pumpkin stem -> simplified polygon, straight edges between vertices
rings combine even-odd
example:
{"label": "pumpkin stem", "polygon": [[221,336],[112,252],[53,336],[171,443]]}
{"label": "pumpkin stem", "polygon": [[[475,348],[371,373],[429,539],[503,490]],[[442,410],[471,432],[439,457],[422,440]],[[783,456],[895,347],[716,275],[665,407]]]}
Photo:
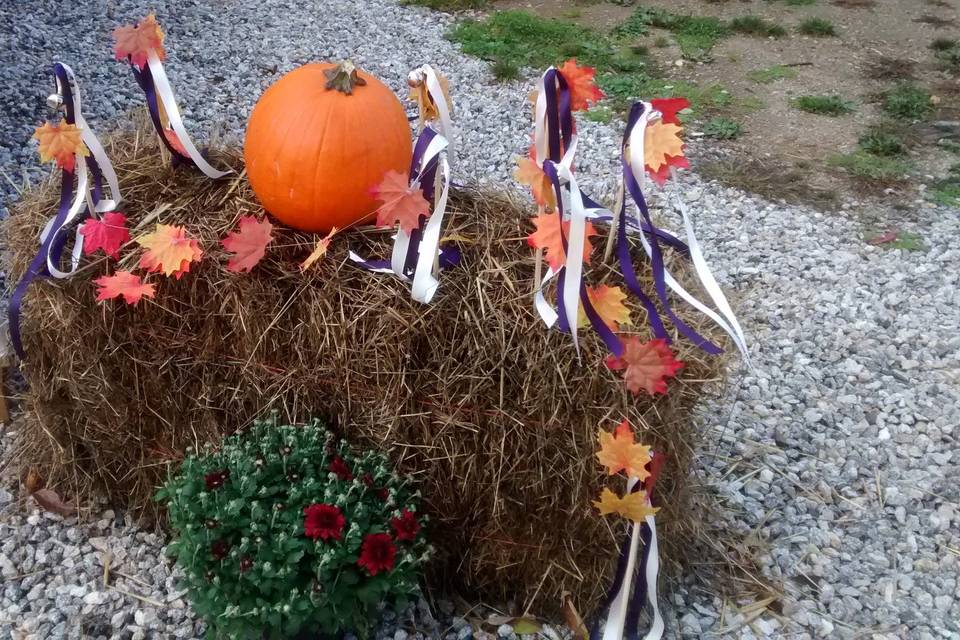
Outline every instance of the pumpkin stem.
{"label": "pumpkin stem", "polygon": [[358,70],[351,60],[345,60],[335,67],[324,71],[327,81],[325,86],[327,90],[334,89],[347,95],[351,95],[355,86],[363,86],[367,84],[363,78],[359,77]]}

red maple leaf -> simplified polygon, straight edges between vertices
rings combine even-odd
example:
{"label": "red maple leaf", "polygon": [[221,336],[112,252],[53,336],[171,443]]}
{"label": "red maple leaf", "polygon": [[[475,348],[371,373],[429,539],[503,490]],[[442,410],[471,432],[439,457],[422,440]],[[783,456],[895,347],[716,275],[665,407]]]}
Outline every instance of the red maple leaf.
{"label": "red maple leaf", "polygon": [[137,24],[118,27],[113,31],[114,43],[114,51],[116,60],[123,60],[129,56],[131,62],[142,69],[147,65],[147,55],[150,50],[154,50],[161,61],[165,59],[165,51],[163,47],[164,34],[156,20],[155,15],[151,13]]}
{"label": "red maple leaf", "polygon": [[653,181],[662,187],[671,176],[671,167],[682,168],[689,168],[690,164],[688,160],[685,156],[672,156],[668,155],[664,157],[665,162],[660,167],[657,171],[653,171],[648,165],[646,168],[647,173]]}
{"label": "red maple leaf", "polygon": [[188,152],[176,133],[172,128],[163,128],[163,135],[174,151],[185,157],[189,157]]}
{"label": "red maple leaf", "polygon": [[655,98],[650,101],[652,107],[662,114],[661,121],[666,124],[681,124],[678,116],[678,112],[683,110],[689,108],[690,104],[686,98],[678,97],[672,98]]}
{"label": "red maple leaf", "polygon": [[420,226],[420,217],[429,215],[429,204],[423,195],[422,189],[411,187],[406,174],[391,170],[385,174],[381,183],[371,190],[372,196],[383,204],[377,209],[377,227],[391,227],[398,223],[403,231],[409,233]]}
{"label": "red maple leaf", "polygon": [[[532,221],[536,227],[536,231],[528,235],[528,243],[531,247],[545,250],[546,259],[550,267],[556,271],[562,267],[566,261],[560,232],[561,227],[557,213],[546,213],[533,218]],[[594,227],[591,222],[586,221],[583,257],[584,263],[589,264],[592,245],[589,238],[597,235]],[[562,225],[563,234],[569,238],[570,221],[565,221]]]}
{"label": "red maple leaf", "polygon": [[576,59],[572,58],[566,61],[559,70],[569,88],[571,101],[571,110],[576,111],[588,110],[591,103],[595,103],[603,98],[604,94],[597,86],[594,80],[596,72],[593,67],[577,66]]}
{"label": "red maple leaf", "polygon": [[154,285],[142,283],[140,277],[127,271],[117,271],[114,275],[102,276],[94,281],[98,288],[96,301],[103,301],[122,296],[125,302],[130,305],[136,305],[144,296],[152,299],[155,295]]}
{"label": "red maple leaf", "polygon": [[119,259],[119,251],[122,245],[130,240],[130,236],[127,226],[127,217],[122,212],[106,212],[101,219],[90,218],[83,223],[79,230],[84,237],[83,251],[85,255],[89,255],[100,249],[114,260]]}
{"label": "red maple leaf", "polygon": [[654,339],[644,343],[635,335],[623,339],[624,353],[622,357],[610,356],[605,361],[606,366],[613,371],[624,370],[624,380],[628,389],[636,396],[643,388],[651,395],[667,392],[666,377],[673,377],[685,364],[676,360],[665,339]]}
{"label": "red maple leaf", "polygon": [[233,231],[222,240],[222,245],[226,250],[235,254],[228,262],[227,270],[233,272],[249,272],[265,255],[266,246],[272,241],[272,232],[273,226],[267,219],[259,220],[253,216],[240,217],[237,231]]}

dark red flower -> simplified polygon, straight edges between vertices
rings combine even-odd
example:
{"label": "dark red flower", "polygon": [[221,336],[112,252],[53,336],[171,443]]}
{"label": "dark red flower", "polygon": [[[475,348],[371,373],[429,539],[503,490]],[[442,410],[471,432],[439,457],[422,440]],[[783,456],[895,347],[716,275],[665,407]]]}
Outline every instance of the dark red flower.
{"label": "dark red flower", "polygon": [[387,488],[382,488],[377,491],[378,496],[381,500],[386,501],[389,497],[389,492]]}
{"label": "dark red flower", "polygon": [[226,481],[230,476],[229,470],[225,469],[209,473],[204,476],[205,484],[207,490],[213,490],[223,486]]}
{"label": "dark red flower", "polygon": [[329,470],[338,476],[342,480],[348,481],[352,480],[353,476],[352,472],[345,462],[340,456],[336,456],[331,462],[329,466]]}
{"label": "dark red flower", "polygon": [[404,508],[400,517],[395,517],[391,519],[391,526],[394,532],[394,536],[397,541],[412,541],[420,531],[421,527],[414,513]]}
{"label": "dark red flower", "polygon": [[331,539],[340,540],[345,526],[345,517],[337,506],[326,504],[313,504],[304,508],[304,531],[306,536],[311,538],[315,541],[319,539],[327,540]]}
{"label": "dark red flower", "polygon": [[365,473],[362,478],[363,484],[368,487],[374,487],[374,481],[373,476],[369,473]]}
{"label": "dark red flower", "polygon": [[224,559],[228,554],[231,546],[226,541],[221,539],[222,540],[216,540],[211,546],[211,553],[214,558],[218,560]]}
{"label": "dark red flower", "polygon": [[243,573],[252,568],[253,564],[253,560],[249,557],[245,556],[240,560],[239,567],[240,572]]}
{"label": "dark red flower", "polygon": [[389,534],[383,533],[367,534],[363,541],[359,558],[357,564],[366,569],[371,577],[382,571],[388,571],[393,570],[396,552],[395,546]]}

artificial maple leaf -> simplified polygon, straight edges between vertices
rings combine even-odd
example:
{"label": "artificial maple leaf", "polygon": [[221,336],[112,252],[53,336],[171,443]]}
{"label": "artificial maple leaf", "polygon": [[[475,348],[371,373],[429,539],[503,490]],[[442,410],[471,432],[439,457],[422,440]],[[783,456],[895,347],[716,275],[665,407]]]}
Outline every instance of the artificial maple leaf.
{"label": "artificial maple leaf", "polygon": [[602,430],[598,431],[598,439],[600,447],[596,455],[599,462],[608,469],[608,474],[613,475],[621,471],[625,471],[629,477],[635,477],[642,481],[649,476],[646,466],[651,462],[650,447],[635,442],[633,432],[628,422],[624,419],[612,433]]}
{"label": "artificial maple leaf", "polygon": [[[532,219],[537,230],[528,236],[528,243],[531,247],[544,250],[549,266],[555,270],[559,270],[565,263],[566,257],[564,252],[558,215],[554,213],[544,213]],[[589,238],[597,234],[591,222],[586,221],[583,256],[584,263],[589,264],[592,245]],[[570,221],[565,221],[562,226],[563,234],[569,237]]]}
{"label": "artificial maple leaf", "polygon": [[[623,302],[628,296],[620,287],[604,285],[600,285],[596,287],[587,287],[587,294],[591,305],[607,327],[615,331],[619,329],[621,325],[631,325],[630,310]],[[589,320],[581,304],[578,325],[584,327],[589,324]]]}
{"label": "artificial maple leaf", "polygon": [[671,176],[671,168],[689,168],[690,165],[688,159],[684,156],[666,156],[666,162],[656,171],[652,171],[650,167],[646,167],[647,175],[656,183],[662,187]]}
{"label": "artificial maple leaf", "polygon": [[676,360],[665,339],[659,338],[642,343],[638,337],[632,336],[624,339],[624,353],[622,357],[609,356],[604,363],[611,370],[625,370],[624,378],[627,387],[635,396],[643,388],[651,395],[658,393],[667,393],[666,377],[673,377],[685,364]]}
{"label": "artificial maple leaf", "polygon": [[333,227],[327,235],[319,240],[311,253],[300,265],[301,272],[305,271],[316,262],[324,257],[327,252],[330,243],[333,237],[338,231],[337,227]]}
{"label": "artificial maple leaf", "polygon": [[163,128],[163,135],[174,151],[187,158],[189,154],[176,133],[172,128]]}
{"label": "artificial maple leaf", "polygon": [[196,239],[187,237],[185,229],[181,226],[156,224],[153,232],[144,235],[137,239],[137,243],[146,250],[138,264],[150,272],[162,272],[167,276],[173,275],[178,280],[184,273],[189,272],[191,263],[200,260],[203,254]]}
{"label": "artificial maple leaf", "polygon": [[571,108],[574,111],[588,110],[591,103],[595,103],[604,97],[604,93],[597,87],[594,81],[596,71],[593,67],[577,66],[576,59],[572,58],[566,61],[559,70],[567,84],[570,92]]}
{"label": "artificial maple leaf", "polygon": [[408,233],[419,227],[421,216],[429,215],[429,204],[423,195],[422,189],[411,187],[406,174],[396,171],[390,170],[385,175],[381,183],[372,189],[372,196],[382,203],[377,212],[377,227],[391,227],[395,224],[399,223],[401,229]]}
{"label": "artificial maple leaf", "polygon": [[651,506],[645,492],[641,490],[630,492],[622,498],[608,488],[604,488],[598,501],[592,502],[598,509],[601,515],[618,514],[634,522],[640,523],[644,521],[647,516],[655,515],[659,509]]}
{"label": "artificial maple leaf", "polygon": [[[437,106],[430,97],[426,81],[424,80],[409,82],[409,99],[413,101],[417,102],[421,127],[425,122],[434,121],[439,118],[439,112]],[[449,80],[442,74],[436,73],[442,92],[447,104],[448,110],[452,110],[452,103],[449,93]]]}
{"label": "artificial maple leaf", "polygon": [[675,124],[666,124],[662,122],[654,122],[646,127],[644,134],[644,160],[646,167],[655,172],[668,162],[668,156],[683,156],[683,143],[679,135],[681,127]]}
{"label": "artificial maple leaf", "polygon": [[249,272],[265,255],[266,246],[272,241],[272,232],[273,226],[267,219],[259,220],[253,215],[240,218],[237,231],[230,232],[221,242],[226,250],[235,254],[228,262],[227,270],[233,272]]}
{"label": "artificial maple leaf", "polygon": [[46,123],[36,128],[33,137],[39,141],[39,154],[42,162],[55,161],[58,167],[71,173],[75,168],[76,155],[89,156],[89,151],[82,140],[82,130],[76,125],[63,122],[54,125]]}
{"label": "artificial maple leaf", "polygon": [[165,59],[165,51],[163,47],[164,34],[156,20],[155,15],[152,13],[135,25],[127,25],[115,28],[113,32],[114,42],[114,51],[116,60],[123,60],[129,56],[131,62],[142,69],[147,65],[147,53],[152,49],[161,61]]}
{"label": "artificial maple leaf", "polygon": [[117,271],[114,275],[102,276],[94,281],[98,288],[96,301],[104,301],[122,296],[125,302],[130,305],[136,305],[144,296],[152,299],[155,295],[154,285],[142,283],[140,277],[128,271]]}
{"label": "artificial maple leaf", "polygon": [[683,110],[689,108],[690,104],[686,98],[678,97],[674,98],[655,98],[650,101],[652,107],[661,113],[661,121],[666,124],[681,124],[677,113]]}
{"label": "artificial maple leaf", "polygon": [[519,183],[527,185],[531,188],[532,194],[538,205],[553,209],[556,205],[556,198],[552,183],[543,170],[533,158],[520,158],[513,175],[515,180]]}
{"label": "artificial maple leaf", "polygon": [[119,259],[119,251],[122,245],[130,240],[130,236],[127,226],[127,217],[121,212],[106,212],[100,219],[89,218],[81,225],[79,232],[84,236],[83,253],[89,255],[100,249],[114,260]]}

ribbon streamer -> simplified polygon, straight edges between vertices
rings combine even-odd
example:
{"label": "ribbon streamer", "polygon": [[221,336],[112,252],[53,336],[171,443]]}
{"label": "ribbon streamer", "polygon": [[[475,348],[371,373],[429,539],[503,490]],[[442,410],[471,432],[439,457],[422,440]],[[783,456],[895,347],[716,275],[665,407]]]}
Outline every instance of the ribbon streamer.
{"label": "ribbon streamer", "polygon": [[414,146],[410,172],[411,187],[421,187],[425,197],[433,203],[432,211],[418,228],[409,233],[399,228],[393,238],[394,242],[390,262],[367,260],[351,251],[348,258],[361,267],[375,273],[391,273],[403,280],[411,283],[411,297],[419,302],[429,305],[439,287],[438,270],[453,265],[459,261],[459,251],[452,249],[443,250],[439,246],[443,220],[448,200],[451,181],[451,142],[447,135],[453,135],[454,131],[450,116],[451,112],[437,74],[428,64],[410,73],[410,80],[426,82],[430,99],[435,103],[439,116],[439,133],[429,125],[420,133]]}
{"label": "ribbon streamer", "polygon": [[[209,163],[194,143],[184,124],[170,83],[156,50],[151,48],[147,52],[147,65],[143,68],[138,67],[128,55],[128,59],[135,78],[145,95],[151,120],[161,141],[171,153],[175,162],[180,161],[190,163],[211,179],[217,179],[232,173],[232,170],[218,170]],[[175,136],[175,140],[179,142],[180,148],[169,139],[171,134]]]}
{"label": "ribbon streamer", "polygon": [[[14,349],[20,360],[25,357],[20,331],[22,303],[30,284],[36,279],[45,277],[66,278],[72,275],[78,267],[82,253],[84,237],[79,231],[79,224],[88,217],[114,210],[122,198],[116,173],[99,140],[87,124],[82,114],[79,86],[72,70],[67,64],[57,62],[52,67],[57,92],[48,98],[48,104],[57,110],[62,109],[66,123],[76,125],[81,131],[81,137],[91,154],[87,158],[76,153],[73,171],[62,170],[61,194],[57,213],[45,226],[40,235],[40,248],[13,292],[8,308],[10,335]],[[74,243],[70,253],[69,265],[65,271],[60,266],[71,228],[74,228]],[[109,198],[104,197],[103,181],[109,189]],[[76,177],[76,189],[74,194],[74,177]]]}

